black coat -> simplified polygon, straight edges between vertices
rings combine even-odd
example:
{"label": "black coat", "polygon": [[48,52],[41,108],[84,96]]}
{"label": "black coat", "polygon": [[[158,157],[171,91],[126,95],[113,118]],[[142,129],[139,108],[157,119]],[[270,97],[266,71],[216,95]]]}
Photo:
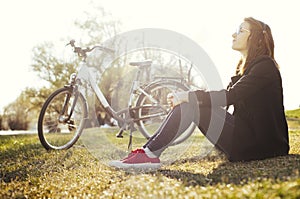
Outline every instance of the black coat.
{"label": "black coat", "polygon": [[211,106],[211,99],[213,99],[214,105],[223,106],[234,105],[234,131],[232,135],[230,146],[228,150],[230,160],[234,161],[260,159],[288,154],[289,148],[288,128],[285,116],[283,101],[282,81],[280,73],[273,59],[267,56],[262,56],[253,60],[242,76],[233,76],[231,82],[226,90],[214,91],[195,91],[200,108],[203,106]]}

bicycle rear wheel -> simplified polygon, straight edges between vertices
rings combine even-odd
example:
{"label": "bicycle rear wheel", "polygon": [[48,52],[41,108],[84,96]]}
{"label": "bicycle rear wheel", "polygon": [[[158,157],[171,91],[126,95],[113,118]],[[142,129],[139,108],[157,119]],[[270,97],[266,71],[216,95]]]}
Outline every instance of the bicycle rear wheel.
{"label": "bicycle rear wheel", "polygon": [[73,146],[76,142],[80,136],[84,128],[87,116],[87,107],[86,102],[84,98],[81,93],[77,92],[74,93],[71,88],[66,87],[57,90],[51,94],[44,104],[41,110],[38,121],[38,134],[40,141],[44,148],[48,150],[53,149],[67,149]]}
{"label": "bicycle rear wheel", "polygon": [[[139,130],[142,134],[142,135],[148,139],[154,134],[161,125],[164,120],[171,109],[171,108],[167,102],[167,95],[172,92],[189,91],[188,87],[181,83],[177,81],[171,80],[164,80],[156,83],[151,84],[145,88],[147,95],[141,94],[138,99],[136,105],[136,117],[139,121],[136,122]],[[191,124],[191,126],[180,136],[171,144],[175,145],[180,143],[187,139],[193,132],[195,128],[195,124]],[[156,101],[155,103],[152,101]]]}

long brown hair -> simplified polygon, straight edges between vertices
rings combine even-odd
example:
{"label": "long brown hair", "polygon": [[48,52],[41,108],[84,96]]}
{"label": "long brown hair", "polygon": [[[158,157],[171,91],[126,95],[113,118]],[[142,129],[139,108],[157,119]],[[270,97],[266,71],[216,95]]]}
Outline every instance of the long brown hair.
{"label": "long brown hair", "polygon": [[273,38],[270,27],[266,24],[261,21],[255,19],[251,17],[249,17],[244,19],[245,22],[249,23],[250,27],[250,35],[247,42],[248,54],[245,62],[243,66],[241,59],[237,67],[236,73],[242,75],[245,71],[251,62],[256,58],[263,55],[266,55],[270,57],[275,61],[274,56],[274,43]]}

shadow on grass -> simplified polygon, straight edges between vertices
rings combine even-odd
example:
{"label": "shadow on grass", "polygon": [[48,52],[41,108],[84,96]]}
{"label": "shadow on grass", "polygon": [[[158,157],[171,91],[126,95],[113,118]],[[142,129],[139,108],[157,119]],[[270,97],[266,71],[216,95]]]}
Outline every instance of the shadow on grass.
{"label": "shadow on grass", "polygon": [[[37,138],[30,135],[19,135],[17,136],[5,136],[1,137],[0,143],[2,146],[0,149],[0,182],[2,181],[6,183],[9,183],[13,181],[26,181],[30,177],[39,177],[50,171],[48,166],[51,166],[51,172],[54,172],[59,169],[65,160],[72,156],[72,150],[66,151],[46,151],[42,146],[37,140]],[[3,147],[6,145],[8,147]]]}
{"label": "shadow on grass", "polygon": [[[211,154],[205,158],[195,157],[178,161],[167,167],[158,171],[159,175],[165,176],[169,178],[181,180],[187,185],[194,186],[198,185],[202,186],[213,185],[220,183],[225,183],[242,184],[248,181],[252,181],[264,179],[277,180],[285,181],[291,178],[300,178],[300,154],[292,154],[285,156],[256,161],[244,162],[237,162],[235,163],[227,161],[221,154]],[[0,182],[3,181],[6,183],[13,181],[26,181],[30,177],[38,178],[44,175],[73,169],[78,165],[82,165],[89,164],[89,160],[94,157],[89,154],[85,149],[77,148],[73,148],[66,151],[55,151],[47,152],[41,145],[36,137],[30,136],[23,137],[19,136],[17,138],[13,137],[1,137],[0,142]],[[298,141],[293,144],[298,147]]]}
{"label": "shadow on grass", "polygon": [[[267,179],[276,181],[277,180],[286,181],[292,178],[300,178],[300,154],[290,154],[290,155],[267,159],[263,160],[244,162],[230,162],[225,160],[210,172],[206,175],[201,173],[195,173],[191,171],[169,170],[160,170],[161,174],[167,177],[176,179],[184,181],[187,185],[194,186],[198,185],[202,186],[213,185],[220,183],[231,183],[236,185],[258,180]],[[215,161],[217,157],[210,157],[199,160],[187,160],[187,162],[194,161],[193,164],[199,164],[199,169],[201,170],[201,165],[205,164],[209,164],[211,161]]]}
{"label": "shadow on grass", "polygon": [[24,145],[16,147],[17,148],[10,148],[0,153],[1,164],[0,175],[0,181],[3,181],[7,183],[12,181],[14,180],[23,181],[27,180],[28,176],[34,174],[36,175],[41,172],[40,166],[41,167],[45,161],[42,159],[36,158],[40,155],[38,151],[43,150],[40,146],[31,144],[24,144]]}

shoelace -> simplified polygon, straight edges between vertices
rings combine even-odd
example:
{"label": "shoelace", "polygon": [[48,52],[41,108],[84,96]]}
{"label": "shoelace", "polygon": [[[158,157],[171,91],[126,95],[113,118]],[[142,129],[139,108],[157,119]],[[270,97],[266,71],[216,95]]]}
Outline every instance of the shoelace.
{"label": "shoelace", "polygon": [[128,159],[129,158],[130,158],[136,154],[140,153],[144,153],[145,155],[145,151],[142,149],[137,149],[132,151],[130,152],[132,153],[128,154],[128,156],[121,160],[123,161]]}
{"label": "shoelace", "polygon": [[134,150],[130,153],[144,153],[146,152],[142,149],[137,149],[135,150]]}

